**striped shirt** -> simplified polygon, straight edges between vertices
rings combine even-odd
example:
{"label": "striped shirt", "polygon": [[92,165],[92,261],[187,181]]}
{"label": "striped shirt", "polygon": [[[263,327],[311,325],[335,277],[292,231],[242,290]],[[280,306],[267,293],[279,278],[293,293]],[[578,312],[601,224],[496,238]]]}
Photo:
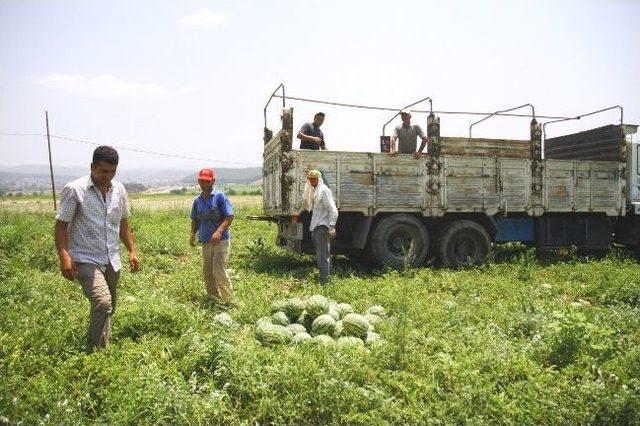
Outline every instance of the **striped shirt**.
{"label": "striped shirt", "polygon": [[119,182],[113,179],[104,199],[99,189],[93,182],[90,176],[86,176],[68,183],[62,190],[59,210],[56,216],[57,220],[68,223],[68,234],[70,255],[74,262],[94,264],[101,267],[110,264],[116,272],[121,269],[119,240],[120,221],[131,217],[125,187]]}

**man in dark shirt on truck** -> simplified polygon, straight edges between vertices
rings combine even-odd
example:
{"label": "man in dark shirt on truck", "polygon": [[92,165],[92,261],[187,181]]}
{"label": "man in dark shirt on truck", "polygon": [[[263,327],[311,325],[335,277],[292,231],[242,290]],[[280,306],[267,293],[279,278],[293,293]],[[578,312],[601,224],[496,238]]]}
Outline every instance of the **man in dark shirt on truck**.
{"label": "man in dark shirt on truck", "polygon": [[323,112],[319,112],[314,115],[314,122],[304,123],[296,137],[301,140],[300,149],[319,150],[326,150],[323,133],[320,128],[324,121],[325,115]]}

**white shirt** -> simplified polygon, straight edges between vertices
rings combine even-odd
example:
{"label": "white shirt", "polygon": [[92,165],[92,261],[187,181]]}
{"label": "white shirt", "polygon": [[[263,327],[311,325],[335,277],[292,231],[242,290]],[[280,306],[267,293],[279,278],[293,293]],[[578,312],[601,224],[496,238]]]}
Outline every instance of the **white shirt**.
{"label": "white shirt", "polygon": [[68,223],[69,252],[74,262],[94,264],[98,266],[105,266],[110,263],[115,271],[120,270],[121,266],[119,241],[120,221],[131,217],[125,189],[121,183],[113,179],[104,199],[99,189],[93,182],[89,175],[70,182],[63,188],[61,195],[60,206],[56,219]]}
{"label": "white shirt", "polygon": [[338,211],[330,188],[322,182],[318,182],[314,192],[313,199],[312,216],[310,226],[310,230],[313,231],[318,226],[323,225],[330,229],[335,226],[338,216]]}

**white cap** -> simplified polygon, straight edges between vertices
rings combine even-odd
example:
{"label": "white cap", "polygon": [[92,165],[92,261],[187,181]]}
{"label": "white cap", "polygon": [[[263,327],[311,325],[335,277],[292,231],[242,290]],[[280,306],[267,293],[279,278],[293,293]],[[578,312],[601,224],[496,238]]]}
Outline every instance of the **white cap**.
{"label": "white cap", "polygon": [[411,111],[406,109],[404,109],[400,111],[400,115],[406,114],[407,115],[411,116]]}

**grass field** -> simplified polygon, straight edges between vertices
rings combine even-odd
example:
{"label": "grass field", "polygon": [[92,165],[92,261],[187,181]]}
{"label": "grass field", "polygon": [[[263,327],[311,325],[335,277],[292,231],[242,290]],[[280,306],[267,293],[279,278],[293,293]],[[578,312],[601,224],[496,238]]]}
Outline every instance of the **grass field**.
{"label": "grass field", "polygon": [[323,294],[363,310],[376,303],[385,306],[392,317],[379,328],[384,342],[370,350],[288,346],[262,347],[253,337],[253,322],[268,312],[272,299],[319,293],[313,259],[284,252],[274,245],[276,228],[268,223],[247,221],[244,216],[260,213],[260,197],[235,197],[236,217],[233,226],[231,273],[239,304],[227,311],[240,326],[232,330],[211,321],[222,309],[205,303],[199,249],[188,246],[188,198],[176,196],[156,204],[134,199],[132,221],[143,268],[135,275],[125,269],[120,282],[111,346],[107,350],[87,355],[85,343],[88,305],[77,283],[61,278],[52,236],[54,213],[48,209],[3,209],[1,214],[0,397],[0,423],[97,423],[348,424],[640,424],[640,281],[638,263],[619,250],[598,261],[579,257],[569,251],[547,260],[537,259],[531,250],[516,246],[500,247],[490,261],[476,268],[459,271],[425,268],[398,272],[363,268],[341,257],[335,260],[334,281]]}

